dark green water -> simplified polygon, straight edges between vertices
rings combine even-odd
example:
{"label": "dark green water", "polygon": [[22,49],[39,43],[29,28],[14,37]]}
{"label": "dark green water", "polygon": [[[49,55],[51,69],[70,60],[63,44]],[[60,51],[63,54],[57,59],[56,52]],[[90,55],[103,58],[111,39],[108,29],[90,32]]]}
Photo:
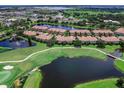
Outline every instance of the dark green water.
{"label": "dark green water", "polygon": [[124,76],[124,74],[123,74],[117,70],[115,68],[113,63],[113,59],[109,58],[105,61],[96,59],[94,58],[88,57],[72,58],[68,58],[62,57],[53,61],[52,63],[45,66],[41,67],[42,73],[43,71],[43,77],[44,75],[43,81],[41,85],[41,87],[48,88],[65,88],[74,87],[75,84],[80,83],[86,82],[94,80],[106,78],[113,77],[119,77]]}

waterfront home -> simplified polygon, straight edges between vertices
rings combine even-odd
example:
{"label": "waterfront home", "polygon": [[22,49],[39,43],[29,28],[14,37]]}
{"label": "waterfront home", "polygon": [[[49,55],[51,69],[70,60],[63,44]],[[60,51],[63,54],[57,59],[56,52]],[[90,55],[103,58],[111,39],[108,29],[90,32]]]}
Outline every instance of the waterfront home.
{"label": "waterfront home", "polygon": [[93,30],[92,33],[96,36],[111,36],[115,34],[110,30],[105,30],[101,29],[103,30]]}
{"label": "waterfront home", "polygon": [[115,33],[115,34],[120,35],[124,35],[124,28],[120,28],[116,30]]}
{"label": "waterfront home", "polygon": [[77,34],[78,35],[91,35],[90,31],[88,30],[70,30],[70,34],[73,35]]}
{"label": "waterfront home", "polygon": [[46,26],[33,26],[32,29],[38,31],[45,31],[49,28]]}
{"label": "waterfront home", "polygon": [[57,42],[60,43],[72,43],[75,39],[75,37],[73,36],[65,36],[57,35],[56,38]]}
{"label": "waterfront home", "polygon": [[96,37],[88,36],[83,36],[79,37],[78,35],[78,39],[81,41],[83,42],[81,43],[93,43],[91,44],[96,43],[97,39]]}
{"label": "waterfront home", "polygon": [[37,32],[33,31],[24,31],[24,33],[23,34],[27,36],[34,36],[38,33]]}
{"label": "waterfront home", "polygon": [[45,33],[40,33],[39,35],[35,36],[36,40],[46,42],[52,38],[53,36],[51,34]]}
{"label": "waterfront home", "polygon": [[120,40],[118,40],[120,39],[114,36],[107,37],[103,36],[98,38],[100,39],[106,43],[111,43],[115,44],[119,43]]}
{"label": "waterfront home", "polygon": [[50,28],[49,30],[48,28],[48,33],[54,33],[62,35],[65,33],[63,32],[67,32],[66,31],[65,29],[57,28]]}

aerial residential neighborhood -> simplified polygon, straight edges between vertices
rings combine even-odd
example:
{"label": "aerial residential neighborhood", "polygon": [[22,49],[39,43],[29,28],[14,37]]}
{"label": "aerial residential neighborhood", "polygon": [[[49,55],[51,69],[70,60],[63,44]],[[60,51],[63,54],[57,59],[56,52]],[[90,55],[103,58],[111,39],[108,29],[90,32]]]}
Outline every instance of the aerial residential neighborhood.
{"label": "aerial residential neighborhood", "polygon": [[66,5],[57,6],[37,5],[31,6],[0,6],[0,88],[4,87],[5,88],[124,88],[124,6],[113,5],[109,6],[85,5],[80,6]]}

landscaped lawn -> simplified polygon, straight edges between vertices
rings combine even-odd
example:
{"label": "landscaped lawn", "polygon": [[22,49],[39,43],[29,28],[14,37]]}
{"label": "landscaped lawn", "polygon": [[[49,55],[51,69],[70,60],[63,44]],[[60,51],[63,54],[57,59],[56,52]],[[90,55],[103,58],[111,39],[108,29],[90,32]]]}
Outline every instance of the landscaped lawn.
{"label": "landscaped lawn", "polygon": [[34,71],[36,72],[32,72],[32,74],[28,76],[28,77],[23,87],[26,88],[39,88],[40,83],[42,79],[42,76],[40,71]]}
{"label": "landscaped lawn", "polygon": [[117,49],[121,47],[118,45],[106,45],[104,51],[107,53],[112,53],[116,50],[114,49]]}
{"label": "landscaped lawn", "polygon": [[[19,72],[17,68],[14,72],[13,70],[11,71],[7,71],[3,70],[5,71],[0,71],[0,85],[8,85],[6,86],[11,87],[13,83],[13,82],[16,78],[15,77],[18,73]],[[3,84],[3,82],[4,82],[4,83]]]}
{"label": "landscaped lawn", "polygon": [[1,83],[1,82],[6,81],[9,77],[11,74],[11,72],[9,71],[1,71],[0,74],[0,85]]}
{"label": "landscaped lawn", "polygon": [[116,80],[118,79],[114,78],[110,78],[112,79],[106,79],[93,81],[86,83],[79,84],[74,87],[76,88],[116,88],[117,87],[116,84]]}

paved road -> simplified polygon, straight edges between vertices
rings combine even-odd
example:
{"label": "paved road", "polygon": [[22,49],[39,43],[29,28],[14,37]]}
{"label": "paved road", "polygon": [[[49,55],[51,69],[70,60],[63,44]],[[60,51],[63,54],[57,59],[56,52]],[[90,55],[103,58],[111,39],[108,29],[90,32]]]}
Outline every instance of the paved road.
{"label": "paved road", "polygon": [[[0,63],[15,63],[24,62],[33,56],[39,53],[43,53],[50,50],[59,49],[73,49],[75,47],[54,47],[52,48],[51,48],[39,51],[31,54],[25,58],[21,60],[17,60],[13,61],[15,60],[7,61],[0,61]],[[114,58],[119,60],[124,61],[124,60],[120,58],[107,53],[103,51],[96,48],[95,48],[81,47],[83,48],[81,49],[86,49],[95,50],[106,55],[108,55]]]}

